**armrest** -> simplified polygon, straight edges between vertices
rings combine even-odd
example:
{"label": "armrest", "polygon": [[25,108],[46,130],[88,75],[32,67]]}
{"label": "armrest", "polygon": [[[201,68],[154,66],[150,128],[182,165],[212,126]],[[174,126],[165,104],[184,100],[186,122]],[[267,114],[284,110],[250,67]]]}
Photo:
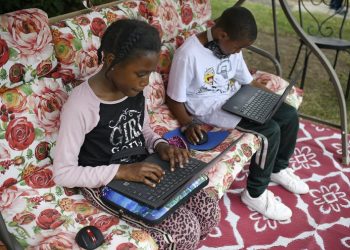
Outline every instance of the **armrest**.
{"label": "armrest", "polygon": [[269,52],[255,46],[252,45],[247,48],[247,49],[253,52],[265,57],[271,61],[274,65],[276,70],[276,74],[281,77],[282,75],[282,71],[281,66],[278,60],[271,54]]}

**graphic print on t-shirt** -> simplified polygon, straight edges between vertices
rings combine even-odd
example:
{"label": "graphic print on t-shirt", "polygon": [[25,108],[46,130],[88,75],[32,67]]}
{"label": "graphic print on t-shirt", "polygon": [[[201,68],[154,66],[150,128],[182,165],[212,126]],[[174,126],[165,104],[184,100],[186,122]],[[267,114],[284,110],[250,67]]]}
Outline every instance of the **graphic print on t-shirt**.
{"label": "graphic print on t-shirt", "polygon": [[126,156],[119,159],[117,155],[122,155],[123,150],[146,146],[145,145],[145,140],[142,133],[142,128],[144,121],[145,100],[142,92],[134,97],[129,97],[122,101],[112,104],[99,103],[99,120],[97,124],[90,132],[85,135],[85,139],[79,154],[79,164],[82,166],[96,166],[110,164],[110,161],[116,159],[120,162],[130,162],[131,156]]}
{"label": "graphic print on t-shirt", "polygon": [[110,136],[110,142],[114,147],[110,150],[113,154],[119,151],[130,148],[138,147],[143,145],[140,135],[142,134],[142,128],[140,120],[141,116],[140,112],[136,110],[131,110],[127,109],[123,110],[118,120],[117,121],[111,120],[108,127],[112,129]]}
{"label": "graphic print on t-shirt", "polygon": [[224,93],[228,92],[233,88],[234,84],[234,79],[227,79],[229,78],[228,74],[232,69],[231,63],[229,59],[224,59],[219,63],[215,71],[214,67],[211,67],[207,69],[204,73],[203,82],[202,86],[198,89],[197,94],[203,94],[207,92],[215,92]]}

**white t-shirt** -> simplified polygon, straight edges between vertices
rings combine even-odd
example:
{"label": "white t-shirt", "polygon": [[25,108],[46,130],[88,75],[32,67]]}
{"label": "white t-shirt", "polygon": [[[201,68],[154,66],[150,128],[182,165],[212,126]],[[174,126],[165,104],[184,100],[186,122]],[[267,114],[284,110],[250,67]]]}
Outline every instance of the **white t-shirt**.
{"label": "white t-shirt", "polygon": [[234,128],[239,122],[241,118],[222,110],[221,107],[232,95],[238,91],[242,84],[249,84],[253,79],[247,67],[243,58],[242,52],[230,55],[228,58],[220,59],[214,56],[213,52],[202,45],[195,34],[185,41],[183,45],[176,50],[172,62],[167,89],[168,96],[175,101],[184,103],[187,110],[198,119],[205,123],[224,128]]}

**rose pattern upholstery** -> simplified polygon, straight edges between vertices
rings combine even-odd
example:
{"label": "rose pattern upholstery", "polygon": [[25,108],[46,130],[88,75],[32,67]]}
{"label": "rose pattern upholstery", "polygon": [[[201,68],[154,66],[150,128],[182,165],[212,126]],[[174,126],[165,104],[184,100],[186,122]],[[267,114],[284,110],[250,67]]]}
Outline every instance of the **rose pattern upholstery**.
{"label": "rose pattern upholstery", "polygon": [[52,36],[48,23],[48,17],[46,13],[41,10],[35,9],[25,9],[2,15],[0,19],[0,87],[13,88],[32,80],[36,77],[41,77],[46,75],[57,65],[57,60],[54,54]]}
{"label": "rose pattern upholstery", "polygon": [[[49,26],[46,14],[39,9],[29,9],[0,16],[0,120],[0,209],[8,229],[26,249],[79,249],[74,240],[75,236],[79,229],[87,225],[94,225],[100,228],[107,240],[100,249],[157,249],[157,243],[145,232],[127,224],[121,219],[114,217],[91,206],[76,190],[57,186],[52,180],[52,157],[58,132],[60,111],[72,88],[98,70],[96,52],[103,32],[110,23],[121,18],[136,18],[148,21],[161,32],[163,43],[158,72],[151,74],[150,83],[145,90],[148,111],[153,129],[161,135],[179,125],[165,105],[165,90],[172,58],[174,52],[188,36],[204,30],[213,24],[211,20],[210,0],[132,0],[122,2],[107,8],[94,8],[90,13],[63,20]],[[220,162],[214,165],[208,174],[211,181],[206,190],[220,198],[260,145],[260,139],[250,134],[245,134],[243,138],[222,157]],[[191,154],[207,162],[230,146],[231,142],[242,134],[236,130],[232,130],[228,138],[212,151],[192,151]],[[262,83],[279,94],[288,84],[280,78],[267,73],[258,71],[253,76]],[[287,97],[288,102],[297,107],[301,101],[300,92],[296,91]],[[30,34],[32,43],[22,47],[21,41],[26,42],[24,34]],[[15,23],[16,30],[9,29],[8,22]],[[31,53],[40,59],[34,61]],[[207,125],[206,130],[216,129]]]}

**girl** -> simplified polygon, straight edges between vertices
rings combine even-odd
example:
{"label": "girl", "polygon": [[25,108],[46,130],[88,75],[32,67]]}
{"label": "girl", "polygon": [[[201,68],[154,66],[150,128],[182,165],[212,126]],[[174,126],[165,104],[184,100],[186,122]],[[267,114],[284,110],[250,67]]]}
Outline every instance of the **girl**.
{"label": "girl", "polygon": [[[142,182],[147,185],[154,186],[160,181],[164,173],[160,167],[156,165],[142,162],[144,155],[134,155],[118,158],[118,154],[132,148],[146,148],[149,153],[157,152],[163,160],[168,160],[172,169],[177,166],[182,166],[188,159],[189,155],[188,151],[171,146],[151,130],[148,119],[148,115],[145,111],[145,99],[143,95],[143,90],[148,84],[150,73],[156,70],[159,56],[161,43],[159,35],[156,29],[143,21],[133,20],[119,20],[108,27],[102,38],[98,54],[99,64],[103,63],[101,70],[91,78],[74,89],[63,108],[61,115],[61,124],[54,157],[54,180],[59,185],[69,187],[80,187],[83,195],[98,208],[113,214],[113,210],[109,209],[101,200],[99,194],[100,189],[114,178],[124,180]],[[209,233],[210,229],[218,224],[219,212],[217,201],[202,190],[191,198],[186,204],[179,208],[160,224],[152,228],[138,221],[125,219],[128,223],[138,226],[142,226],[157,242],[160,249],[167,249],[176,245],[177,249],[195,249],[200,239],[204,237]],[[172,237],[164,237],[165,233]]]}

